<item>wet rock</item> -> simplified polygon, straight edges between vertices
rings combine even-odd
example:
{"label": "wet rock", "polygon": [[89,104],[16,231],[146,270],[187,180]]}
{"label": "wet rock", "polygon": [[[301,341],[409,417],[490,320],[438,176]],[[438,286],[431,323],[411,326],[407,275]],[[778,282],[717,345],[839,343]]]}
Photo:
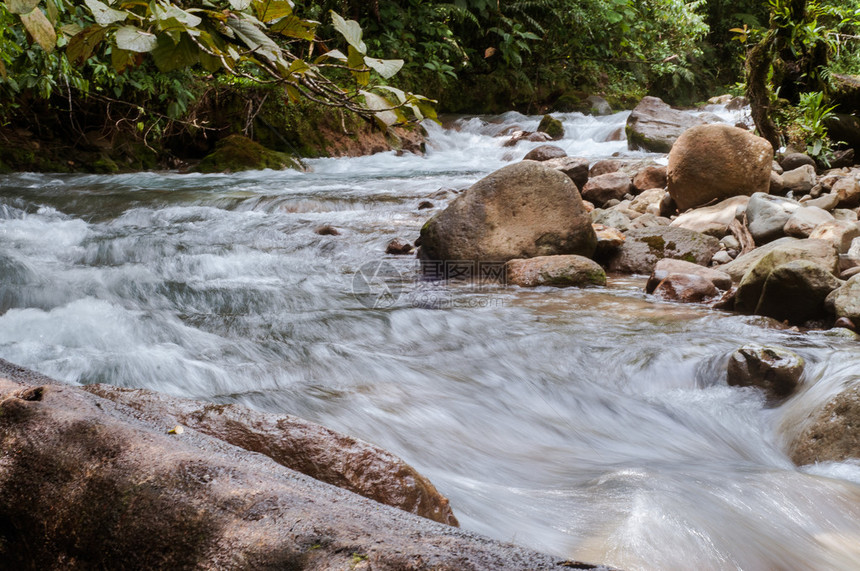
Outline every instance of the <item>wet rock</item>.
{"label": "wet rock", "polygon": [[262,454],[282,465],[319,480],[385,504],[449,525],[459,525],[447,502],[429,481],[396,456],[378,447],[293,416],[263,413],[235,405],[217,405],[173,397],[141,389],[129,389],[97,384],[83,387],[86,391],[132,408],[171,425],[185,426],[248,451]]}
{"label": "wet rock", "polygon": [[653,293],[657,297],[664,300],[686,303],[701,303],[719,296],[719,292],[712,282],[698,275],[670,273],[657,285]]}
{"label": "wet rock", "polygon": [[795,353],[776,347],[766,347],[750,345],[742,348],[732,354],[729,358],[727,369],[727,381],[730,386],[755,387],[762,389],[771,401],[777,401],[791,395],[796,389],[802,376],[805,366],[804,360]]}
{"label": "wet rock", "polygon": [[791,459],[799,466],[820,462],[839,462],[860,457],[860,386],[856,385],[841,392],[830,400],[819,410],[815,412],[812,420],[792,443],[789,452]]}
{"label": "wet rock", "polygon": [[[759,285],[746,277],[739,284],[735,302],[735,310],[746,313],[753,313],[770,317],[793,324],[803,324],[809,321],[826,317],[825,300],[829,294],[841,285],[841,281],[832,274],[828,269],[807,260],[795,260],[775,267],[760,286],[761,292],[753,311],[748,311],[752,306],[756,289]],[[747,275],[754,276],[752,271]]]}
{"label": "wet rock", "polygon": [[814,239],[820,239],[831,243],[836,249],[838,253],[843,254],[848,252],[854,239],[860,238],[860,228],[857,223],[834,219],[823,223],[819,225],[810,233],[809,238]]}
{"label": "wet rock", "polygon": [[767,193],[770,186],[771,163],[773,152],[771,145],[767,141],[748,132],[726,125],[715,124],[693,127],[680,136],[669,154],[667,186],[680,211],[739,195],[752,195],[757,192]]}
{"label": "wet rock", "polygon": [[589,163],[588,159],[576,157],[563,157],[543,161],[544,166],[556,169],[562,172],[571,178],[580,190],[584,187],[589,177]]}
{"label": "wet rock", "polygon": [[611,107],[607,101],[602,97],[594,95],[590,95],[584,100],[587,105],[587,113],[596,116],[602,116],[611,115],[613,112]]}
{"label": "wet rock", "polygon": [[811,165],[805,164],[792,170],[786,169],[782,175],[782,179],[783,187],[785,192],[791,192],[798,196],[809,192],[816,185],[816,176],[815,167]]}
{"label": "wet rock", "polygon": [[746,213],[749,231],[758,246],[763,245],[784,236],[784,228],[792,213],[800,207],[799,203],[787,198],[775,197],[762,193],[755,193],[751,197],[747,206]]}
{"label": "wet rock", "polygon": [[605,174],[617,172],[621,169],[623,165],[621,161],[610,159],[603,159],[594,163],[589,170],[589,177],[595,177],[600,176]]}
{"label": "wet rock", "polygon": [[565,131],[561,121],[547,114],[543,116],[537,130],[550,136],[551,140],[559,140],[564,137]]}
{"label": "wet rock", "polygon": [[725,237],[730,233],[729,226],[737,217],[742,217],[750,200],[748,196],[737,196],[725,200],[713,206],[698,208],[687,212],[672,221],[671,225],[696,231],[719,238]]}
{"label": "wet rock", "polygon": [[643,150],[653,152],[668,153],[681,134],[691,127],[704,124],[704,120],[689,114],[674,109],[658,98],[649,96],[642,99],[628,118],[625,129],[627,135],[628,147],[632,150]]}
{"label": "wet rock", "polygon": [[784,234],[799,238],[804,238],[809,237],[816,228],[824,223],[831,222],[835,220],[831,214],[825,210],[814,206],[805,206],[795,210],[789,218],[784,227]]}
{"label": "wet rock", "polygon": [[646,166],[637,173],[633,179],[633,187],[640,193],[647,190],[656,188],[663,189],[666,187],[667,179],[667,170],[665,166]]}
{"label": "wet rock", "polygon": [[418,210],[432,209],[436,206],[430,201],[428,201],[424,200],[426,201],[421,201],[418,205]]}
{"label": "wet rock", "polygon": [[576,564],[486,538],[392,508],[295,472],[258,453],[252,453],[192,429],[168,434],[170,419],[140,411],[56,382],[0,361],[0,503],[5,539],[0,546],[0,566],[10,569],[351,569],[358,553],[372,569],[463,569],[465,560],[474,569],[553,569]]}
{"label": "wet rock", "polygon": [[729,274],[735,282],[739,282],[763,257],[770,256],[768,272],[778,265],[797,259],[805,259],[816,263],[826,268],[835,275],[838,269],[838,255],[833,245],[824,240],[800,239],[785,237],[770,243],[738,257],[732,262],[722,267],[721,270]]}
{"label": "wet rock", "polygon": [[630,209],[643,214],[649,213],[660,216],[660,205],[667,192],[661,188],[652,188],[642,192],[633,199],[630,204]]}
{"label": "wet rock", "polygon": [[732,278],[725,272],[682,260],[670,259],[663,259],[658,261],[646,285],[646,293],[652,293],[661,282],[667,278],[670,274],[695,276],[705,280],[711,284],[717,289],[724,290],[730,289],[732,285]]}
{"label": "wet rock", "polygon": [[194,170],[202,173],[233,172],[268,169],[280,170],[285,169],[305,170],[301,163],[296,159],[285,153],[273,151],[246,137],[237,134],[229,136],[217,142],[214,151],[205,157]]}
{"label": "wet rock", "polygon": [[422,227],[420,237],[421,257],[430,260],[461,260],[501,262],[513,259],[548,255],[573,254],[591,257],[597,245],[590,215],[586,212],[575,184],[569,177],[558,171],[531,161],[524,161],[498,170],[479,181],[459,196],[443,211],[432,218]]}
{"label": "wet rock", "polygon": [[779,164],[784,171],[790,171],[805,166],[811,166],[814,170],[816,166],[815,161],[807,155],[802,153],[789,153],[783,157]]}
{"label": "wet rock", "polygon": [[650,274],[654,269],[658,261],[665,258],[679,259],[702,265],[709,264],[713,256],[719,249],[719,241],[715,238],[690,230],[666,226],[635,229],[627,232],[625,242],[609,262],[609,269],[613,271],[631,273]]}
{"label": "wet rock", "polygon": [[507,284],[525,287],[547,286],[566,287],[574,286],[579,287],[594,285],[602,286],[606,284],[606,276],[602,267],[591,259],[575,255],[558,255],[556,256],[543,256],[526,259],[516,259],[508,261],[506,265]]}
{"label": "wet rock", "polygon": [[838,197],[838,206],[841,208],[854,208],[860,205],[860,185],[853,175],[841,178],[832,186],[831,193]]}
{"label": "wet rock", "polygon": [[850,320],[855,323],[860,323],[860,273],[851,277],[842,285],[828,295],[825,304],[831,314],[839,318],[845,318]]}
{"label": "wet rock", "polygon": [[414,246],[410,243],[398,238],[390,241],[386,248],[386,254],[395,255],[408,255],[414,251]]}
{"label": "wet rock", "polygon": [[523,160],[539,161],[537,162],[546,161],[552,159],[566,157],[567,155],[566,151],[558,146],[552,145],[541,145],[527,153]]}
{"label": "wet rock", "polygon": [[333,226],[329,225],[322,225],[315,228],[314,231],[316,234],[324,236],[337,236],[341,234],[339,230]]}
{"label": "wet rock", "polygon": [[592,224],[593,228],[597,237],[597,245],[594,258],[602,260],[610,256],[623,244],[626,239],[625,235],[619,229],[599,224]]}
{"label": "wet rock", "polygon": [[632,183],[629,176],[620,172],[614,172],[593,177],[589,179],[582,189],[582,198],[593,203],[598,207],[604,206],[611,199],[622,200],[632,189]]}

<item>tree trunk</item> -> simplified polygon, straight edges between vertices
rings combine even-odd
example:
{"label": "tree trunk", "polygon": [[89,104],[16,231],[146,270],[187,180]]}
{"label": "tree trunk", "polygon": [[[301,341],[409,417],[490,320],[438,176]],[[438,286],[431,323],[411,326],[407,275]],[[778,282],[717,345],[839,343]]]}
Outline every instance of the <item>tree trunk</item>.
{"label": "tree trunk", "polygon": [[759,43],[751,49],[747,57],[746,66],[746,75],[747,93],[750,103],[752,117],[760,135],[771,143],[775,151],[781,146],[780,135],[778,130],[771,117],[770,90],[768,86],[768,76],[773,60],[773,48],[775,33],[771,29]]}

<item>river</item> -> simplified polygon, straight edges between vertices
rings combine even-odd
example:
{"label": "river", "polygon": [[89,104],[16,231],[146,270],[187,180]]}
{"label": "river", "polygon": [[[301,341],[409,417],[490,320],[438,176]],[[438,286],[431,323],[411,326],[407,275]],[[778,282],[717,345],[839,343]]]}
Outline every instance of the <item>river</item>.
{"label": "river", "polygon": [[[612,277],[607,288],[530,290],[465,282],[445,286],[419,280],[416,259],[383,254],[394,237],[414,241],[423,222],[446,205],[440,189],[461,189],[537,146],[528,142],[506,149],[495,135],[513,124],[533,130],[540,119],[511,113],[500,117],[461,119],[449,128],[430,125],[427,154],[311,160],[311,173],[262,171],[228,175],[153,173],[114,175],[0,175],[0,357],[71,383],[108,383],[303,417],[383,446],[412,464],[448,496],[462,527],[550,553],[634,569],[860,569],[860,463],[851,461],[796,468],[784,453],[808,413],[846,385],[860,383],[859,344],[825,332],[801,333],[769,327],[763,319],[656,301],[643,293],[641,277]],[[770,409],[755,390],[727,387],[723,368],[728,354],[747,343],[777,344],[799,353],[808,361],[802,390],[782,406]],[[625,113],[603,118],[563,115],[567,137],[558,143],[572,155],[596,159],[627,152],[625,142],[600,142],[625,122]],[[318,235],[315,228],[333,225],[341,235]],[[425,199],[435,207],[418,210]]]}

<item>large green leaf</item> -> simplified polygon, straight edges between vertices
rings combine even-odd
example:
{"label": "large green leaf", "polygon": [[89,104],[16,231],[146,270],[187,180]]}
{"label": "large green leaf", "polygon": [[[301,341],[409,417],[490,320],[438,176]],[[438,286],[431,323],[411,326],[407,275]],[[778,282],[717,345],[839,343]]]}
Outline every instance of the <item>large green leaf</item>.
{"label": "large green leaf", "polygon": [[386,60],[375,58],[365,57],[365,64],[380,74],[383,78],[388,79],[392,77],[398,73],[404,64],[404,60]]}
{"label": "large green leaf", "polygon": [[373,93],[365,91],[360,92],[364,96],[366,105],[370,110],[375,111],[374,115],[378,120],[386,126],[390,126],[396,124],[399,119],[396,113],[389,108],[396,107],[383,97]]}
{"label": "large green leaf", "polygon": [[261,55],[273,62],[277,62],[282,59],[280,55],[280,48],[262,31],[255,25],[249,21],[236,18],[230,18],[226,20],[226,25],[235,32],[238,37],[252,50],[256,53]]}
{"label": "large green leaf", "polygon": [[315,30],[317,23],[301,19],[293,15],[291,15],[283,18],[271,26],[271,30],[288,37],[312,41],[315,39]]}
{"label": "large green leaf", "polygon": [[197,26],[202,22],[201,18],[177,7],[171,4],[163,6],[155,3],[153,14],[158,22],[160,28],[163,29],[182,27],[193,28]]}
{"label": "large green leaf", "polygon": [[264,22],[270,22],[293,14],[293,2],[286,0],[263,0],[258,3],[259,8],[257,12],[259,19]]}
{"label": "large green leaf", "polygon": [[199,49],[193,42],[187,34],[183,34],[177,44],[168,35],[163,35],[158,38],[158,45],[151,53],[154,62],[161,72],[167,72],[194,66],[199,60]]}
{"label": "large green leaf", "polygon": [[137,55],[133,52],[118,48],[114,46],[111,50],[111,62],[113,67],[117,72],[121,72],[130,66],[134,66],[137,62]]}
{"label": "large green leaf", "polygon": [[229,2],[233,10],[240,11],[247,9],[251,4],[253,0],[230,0]]}
{"label": "large green leaf", "polygon": [[362,54],[367,54],[367,49],[366,45],[362,40],[362,30],[358,22],[354,20],[344,20],[340,15],[333,11],[331,12],[334,28],[342,35],[349,45],[353,47]]}
{"label": "large green leaf", "polygon": [[123,21],[127,18],[128,13],[124,11],[115,10],[98,0],[84,0],[84,2],[91,12],[97,24],[101,26],[107,26],[114,23]]}
{"label": "large green leaf", "polygon": [[150,52],[156,48],[158,44],[158,38],[153,34],[132,26],[123,26],[115,33],[115,43],[119,48],[133,52],[143,53]]}
{"label": "large green leaf", "polygon": [[46,52],[51,53],[56,46],[57,37],[55,29],[43,12],[39,9],[35,9],[30,12],[20,16],[23,24],[27,31],[42,48]]}
{"label": "large green leaf", "polygon": [[81,64],[90,57],[96,46],[102,42],[108,29],[94,25],[73,36],[66,47],[66,54],[68,58],[72,63]]}
{"label": "large green leaf", "polygon": [[9,12],[21,15],[27,14],[34,10],[39,4],[40,0],[5,0],[5,3]]}
{"label": "large green leaf", "polygon": [[348,45],[348,57],[347,64],[351,69],[351,73],[359,85],[366,86],[370,80],[370,74],[364,60],[364,55],[357,50],[352,45]]}

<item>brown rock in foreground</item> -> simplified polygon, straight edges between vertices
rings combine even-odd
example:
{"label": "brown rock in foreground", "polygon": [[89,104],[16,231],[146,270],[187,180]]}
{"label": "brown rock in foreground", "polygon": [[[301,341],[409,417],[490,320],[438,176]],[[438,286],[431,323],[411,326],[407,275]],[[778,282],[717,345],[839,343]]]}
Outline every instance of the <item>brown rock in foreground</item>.
{"label": "brown rock in foreground", "polygon": [[129,408],[44,377],[0,360],[0,539],[0,561],[6,569],[353,569],[359,563],[375,570],[447,570],[591,568],[504,543],[421,518],[322,483],[284,467],[262,455],[248,452],[188,428],[181,434],[168,434],[169,425]]}
{"label": "brown rock in foreground", "polygon": [[430,481],[396,456],[378,447],[297,417],[260,412],[236,405],[219,405],[172,397],[143,389],[131,389],[98,384],[81,387],[88,392],[127,406],[169,425],[183,425],[249,451],[261,453],[280,464],[319,480],[385,504],[449,525],[458,525],[447,499],[438,492]]}
{"label": "brown rock in foreground", "polygon": [[795,440],[791,446],[790,455],[795,464],[800,465],[831,461],[840,462],[850,458],[860,458],[860,387],[856,385],[835,396],[820,409],[811,423]]}

